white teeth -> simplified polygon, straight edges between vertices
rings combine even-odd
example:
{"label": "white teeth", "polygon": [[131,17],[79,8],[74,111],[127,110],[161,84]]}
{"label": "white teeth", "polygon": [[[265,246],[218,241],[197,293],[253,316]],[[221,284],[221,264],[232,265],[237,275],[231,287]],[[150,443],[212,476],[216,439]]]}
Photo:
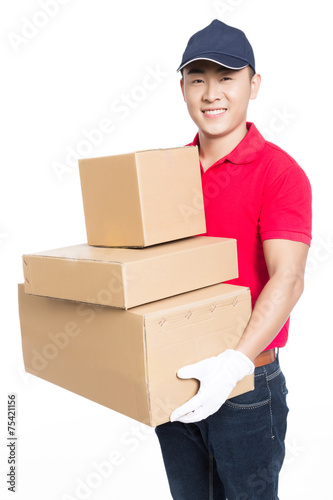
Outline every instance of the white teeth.
{"label": "white teeth", "polygon": [[225,109],[217,109],[215,110],[208,110],[204,111],[205,114],[214,115],[220,114],[225,112],[227,110]]}

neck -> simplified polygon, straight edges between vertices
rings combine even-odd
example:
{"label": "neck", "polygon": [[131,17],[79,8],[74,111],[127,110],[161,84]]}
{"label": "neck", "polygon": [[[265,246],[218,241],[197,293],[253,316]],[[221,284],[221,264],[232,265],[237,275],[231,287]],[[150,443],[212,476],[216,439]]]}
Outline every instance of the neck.
{"label": "neck", "polygon": [[246,122],[242,126],[233,131],[233,133],[226,136],[217,137],[207,136],[199,130],[199,154],[201,163],[204,171],[205,171],[216,162],[227,155],[236,148],[239,143],[240,143],[247,133]]}

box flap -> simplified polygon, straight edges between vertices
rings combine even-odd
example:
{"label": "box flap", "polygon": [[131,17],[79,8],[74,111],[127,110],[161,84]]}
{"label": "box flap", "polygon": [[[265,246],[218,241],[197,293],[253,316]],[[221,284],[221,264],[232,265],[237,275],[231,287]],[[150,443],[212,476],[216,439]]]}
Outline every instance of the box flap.
{"label": "box flap", "polygon": [[[228,348],[234,348],[237,344],[251,315],[251,302],[249,289],[240,287],[234,293],[216,294],[215,296],[196,302],[189,301],[187,305],[167,308],[145,314],[147,373],[148,371],[150,407],[153,425],[158,425],[167,419],[173,410],[195,395],[199,387],[198,381],[194,379],[182,380],[177,377],[177,371],[181,367],[218,354]],[[249,376],[236,386],[230,397],[254,388],[253,376]],[[224,287],[224,285],[218,285],[210,288]]]}
{"label": "box flap", "polygon": [[237,261],[236,240],[232,239],[203,236],[197,236],[141,249],[95,247],[85,244],[45,251],[23,256],[23,265],[26,293],[124,308],[128,308],[211,285],[237,277]]}
{"label": "box flap", "polygon": [[[127,301],[129,307],[135,306],[159,300],[236,278],[238,274],[236,240],[198,236],[184,240],[176,241],[170,244],[164,244],[153,247],[156,251],[153,258],[138,262],[127,263],[126,272],[128,276]],[[143,249],[145,253],[147,249]]]}
{"label": "box flap", "polygon": [[[198,151],[197,147],[191,148],[183,147],[183,148],[141,152],[136,153],[136,159],[138,171],[140,193],[146,238],[145,245],[155,244],[157,242],[169,241],[206,232],[206,226],[203,205],[203,196],[201,186],[201,178]],[[190,207],[191,215],[187,215]],[[167,207],[166,211],[163,207]]]}
{"label": "box flap", "polygon": [[123,239],[136,242],[135,246],[144,246],[143,229],[141,214],[141,202],[138,184],[138,179],[136,167],[135,154],[129,154],[86,159],[79,159],[79,167],[88,243],[92,245],[98,245],[103,241],[105,246],[123,246]]}
{"label": "box flap", "polygon": [[220,297],[226,299],[226,296],[232,300],[238,300],[238,296],[241,294],[249,294],[249,287],[240,286],[222,283],[210,286],[179,295],[136,307],[130,310],[132,313],[146,316],[157,316],[165,312],[172,313],[178,309],[183,310],[184,307],[190,307],[197,304],[209,303],[216,298]]}
{"label": "box flap", "polygon": [[83,260],[71,258],[67,259],[59,257],[55,257],[42,255],[23,255],[23,268],[25,281],[24,285],[26,293],[37,295],[104,305],[123,308],[126,304],[125,291],[124,265],[116,262],[107,262]]}

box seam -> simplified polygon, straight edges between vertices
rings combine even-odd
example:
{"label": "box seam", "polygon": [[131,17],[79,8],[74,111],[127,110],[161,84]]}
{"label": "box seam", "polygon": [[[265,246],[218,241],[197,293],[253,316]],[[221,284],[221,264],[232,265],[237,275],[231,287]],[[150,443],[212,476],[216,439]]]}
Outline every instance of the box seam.
{"label": "box seam", "polygon": [[143,246],[147,244],[146,240],[145,223],[145,216],[143,210],[141,196],[141,185],[139,173],[140,163],[138,156],[138,152],[134,153],[135,157],[135,169],[137,181],[138,190],[139,198],[139,202],[141,217],[141,226],[143,241]]}
{"label": "box seam", "polygon": [[107,261],[99,259],[89,258],[68,257],[66,256],[63,257],[59,256],[48,255],[38,254],[26,254],[22,256],[24,257],[22,258],[46,258],[58,260],[71,260],[76,261],[93,262],[97,262],[109,264],[109,263],[118,264],[123,264],[123,262],[122,261],[112,260]]}
{"label": "box seam", "polygon": [[[188,309],[200,303],[200,305],[206,305],[215,302],[219,301],[221,299],[226,299],[226,297],[222,295],[211,297],[206,299],[202,299],[187,303],[186,305]],[[145,316],[154,317],[158,316],[164,313],[168,313],[176,311],[184,310],[184,304],[178,306],[168,307],[163,308],[157,311],[153,311],[146,314]],[[237,297],[241,300],[246,300],[246,296],[250,293],[250,287],[242,287],[243,289],[242,291],[236,290],[228,295],[228,298]],[[142,315],[142,312],[136,312],[135,309],[137,308],[132,308],[132,313]],[[203,287],[204,288],[208,288],[211,286]],[[139,309],[143,306],[138,306]],[[184,295],[182,294],[176,294],[179,295]]]}
{"label": "box seam", "polygon": [[152,422],[152,414],[150,396],[149,379],[148,372],[147,343],[146,322],[146,315],[144,315],[143,318],[143,337],[144,357],[145,377],[147,396],[148,412],[149,418],[149,422]]}
{"label": "box seam", "polygon": [[125,310],[129,309],[128,308],[128,294],[127,277],[127,273],[126,264],[122,263],[121,264],[122,278],[123,288],[122,292],[123,296],[123,302]]}
{"label": "box seam", "polygon": [[[180,147],[175,146],[175,147],[164,148],[160,148],[144,150],[140,150],[135,152],[135,154],[146,153],[154,153],[160,151],[185,149],[185,147],[183,146],[178,146]],[[199,149],[197,145],[193,145],[191,146],[186,146],[186,150],[188,148],[190,149],[195,148]]]}
{"label": "box seam", "polygon": [[[144,150],[139,150],[125,153],[121,153],[116,155],[108,155],[95,157],[85,158],[79,158],[78,161],[78,165],[83,164],[94,159],[98,159],[122,156],[134,155],[142,153],[153,152],[168,150],[174,150],[185,149],[185,146],[173,146],[175,147],[163,148],[159,148]],[[186,146],[186,149],[198,148],[198,146],[196,145],[192,145],[190,146]]]}

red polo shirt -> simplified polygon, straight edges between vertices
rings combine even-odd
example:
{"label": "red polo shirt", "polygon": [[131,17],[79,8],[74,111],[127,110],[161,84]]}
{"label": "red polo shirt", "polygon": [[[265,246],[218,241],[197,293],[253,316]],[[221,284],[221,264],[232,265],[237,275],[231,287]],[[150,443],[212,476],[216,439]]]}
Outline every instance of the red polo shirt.
{"label": "red polo shirt", "polygon": [[[239,278],[227,282],[250,287],[253,305],[269,278],[263,252],[262,242],[267,239],[284,239],[303,242],[310,245],[311,239],[311,188],[307,176],[293,158],[277,146],[265,140],[252,123],[247,123],[248,133],[233,151],[219,160],[204,172],[201,165],[202,182],[207,229],[206,235],[213,236],[235,238],[237,242]],[[282,347],[287,343],[289,319],[273,341],[267,348]],[[199,145],[198,133],[194,140],[190,145]]]}

